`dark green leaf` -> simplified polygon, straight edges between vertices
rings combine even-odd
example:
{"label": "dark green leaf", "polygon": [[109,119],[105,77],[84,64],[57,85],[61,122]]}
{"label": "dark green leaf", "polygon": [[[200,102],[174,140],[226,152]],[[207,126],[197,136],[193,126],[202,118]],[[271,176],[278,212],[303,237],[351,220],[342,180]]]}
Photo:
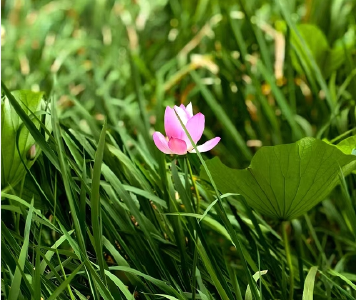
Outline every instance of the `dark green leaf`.
{"label": "dark green leaf", "polygon": [[[312,138],[305,138],[296,143],[261,148],[252,159],[250,167],[243,170],[233,170],[222,164],[218,157],[206,162],[220,191],[224,193],[239,193],[244,196],[249,205],[264,214],[277,219],[290,220],[302,215],[326,197],[339,182],[338,174],[341,168],[345,176],[356,168],[356,157],[352,155],[346,155],[334,146]],[[205,179],[209,179],[203,168],[200,175]]]}

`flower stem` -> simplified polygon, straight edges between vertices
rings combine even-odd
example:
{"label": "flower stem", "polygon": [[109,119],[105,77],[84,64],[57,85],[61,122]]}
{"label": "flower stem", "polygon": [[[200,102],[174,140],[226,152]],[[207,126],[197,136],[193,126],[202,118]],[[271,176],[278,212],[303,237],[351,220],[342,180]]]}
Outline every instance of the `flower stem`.
{"label": "flower stem", "polygon": [[197,200],[196,205],[196,213],[199,214],[200,206],[200,197],[199,192],[197,187],[196,182],[193,176],[192,170],[188,157],[186,159],[190,175],[194,189],[196,196]]}
{"label": "flower stem", "polygon": [[[195,244],[196,246],[194,250],[193,264],[192,269],[192,300],[195,300],[196,294],[196,269],[198,257],[198,249],[197,249],[199,241],[198,235],[196,231],[194,231],[195,237]],[[195,180],[193,176],[192,170],[188,157],[186,157],[186,160],[189,172],[196,196],[197,200],[196,209],[196,213],[199,214],[200,204],[200,197],[199,192],[197,188]]]}
{"label": "flower stem", "polygon": [[289,282],[290,282],[289,289],[289,299],[291,300],[293,299],[294,287],[294,272],[291,254],[289,242],[287,232],[287,227],[289,226],[289,222],[288,221],[284,221],[281,225],[283,239],[287,262],[290,271]]}
{"label": "flower stem", "polygon": [[240,240],[238,236],[228,218],[225,210],[222,204],[221,200],[220,193],[205,162],[192,138],[187,129],[178,115],[177,112],[175,112],[181,124],[184,131],[192,144],[201,163],[207,174],[212,185],[218,200],[216,207],[216,211],[222,221],[228,232],[231,237],[233,245],[235,246],[241,259],[242,265],[244,270],[249,276],[247,277],[249,286],[250,285],[253,296],[257,299],[259,298],[259,295],[256,284],[252,276],[247,264],[242,248]]}

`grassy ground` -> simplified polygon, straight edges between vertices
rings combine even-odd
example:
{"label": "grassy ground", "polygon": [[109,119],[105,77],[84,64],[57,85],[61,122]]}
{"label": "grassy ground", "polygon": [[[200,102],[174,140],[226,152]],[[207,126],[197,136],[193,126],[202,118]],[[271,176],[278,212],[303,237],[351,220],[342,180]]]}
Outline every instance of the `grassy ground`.
{"label": "grassy ground", "polygon": [[[2,79],[9,90],[44,91],[48,107],[39,114],[49,133],[15,106],[16,111],[35,139],[38,158],[19,184],[12,186],[2,182],[2,211],[1,246],[2,297],[8,299],[243,299],[356,299],[356,243],[355,239],[356,177],[352,173],[323,201],[298,219],[282,222],[265,217],[247,206],[240,196],[225,194],[215,207],[208,209],[217,197],[211,184],[200,177],[200,160],[194,153],[177,159],[160,153],[153,144],[152,133],[156,130],[163,132],[164,106],[192,102],[195,112],[201,111],[206,116],[205,140],[219,135],[222,139],[218,146],[202,156],[207,159],[217,156],[231,168],[246,168],[260,146],[291,143],[308,136],[336,143],[355,133],[356,65],[356,2],[351,0],[329,1],[320,0],[298,1],[206,1],[146,1],[77,0],[39,1],[2,1]],[[2,143],[8,143],[2,131]]]}

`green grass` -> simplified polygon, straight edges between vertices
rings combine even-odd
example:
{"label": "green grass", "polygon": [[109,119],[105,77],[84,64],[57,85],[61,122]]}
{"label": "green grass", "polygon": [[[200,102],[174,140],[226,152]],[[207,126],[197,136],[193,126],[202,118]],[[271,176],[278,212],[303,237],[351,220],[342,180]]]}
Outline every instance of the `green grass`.
{"label": "green grass", "polygon": [[[351,0],[331,1],[316,0],[310,1],[215,1],[112,1],[106,0],[40,1],[3,1],[2,6],[2,92],[23,123],[21,130],[29,130],[40,154],[30,169],[27,156],[21,158],[25,166],[23,180],[14,186],[2,181],[1,290],[3,299],[203,299],[356,299],[356,242],[355,238],[356,184],[355,173],[340,177],[340,184],[321,202],[301,217],[281,223],[252,210],[243,197],[231,192],[220,194],[212,176],[207,182],[199,176],[202,167],[209,176],[206,160],[217,156],[230,168],[246,168],[259,147],[291,143],[308,136],[335,143],[356,134],[356,44],[356,2]],[[153,131],[164,131],[163,117],[165,106],[193,102],[194,111],[205,114],[206,124],[203,141],[219,135],[222,139],[218,146],[208,153],[172,157],[157,151],[152,139]],[[8,92],[14,90],[44,91],[47,105],[39,112],[30,113]],[[2,143],[8,143],[6,133],[2,130]]]}

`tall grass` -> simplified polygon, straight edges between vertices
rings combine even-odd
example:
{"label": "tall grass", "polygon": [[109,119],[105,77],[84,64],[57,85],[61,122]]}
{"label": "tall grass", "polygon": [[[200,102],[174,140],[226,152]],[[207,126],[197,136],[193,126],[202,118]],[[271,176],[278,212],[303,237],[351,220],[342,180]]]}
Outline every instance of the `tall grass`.
{"label": "tall grass", "polygon": [[[355,174],[341,178],[341,183],[330,196],[302,217],[282,225],[253,211],[240,195],[216,193],[213,182],[203,181],[198,174],[203,160],[218,155],[229,167],[246,167],[260,146],[294,142],[307,135],[335,142],[355,133],[356,72],[355,67],[355,1],[349,1],[189,1],[47,1],[3,1],[2,6],[2,91],[35,140],[41,154],[22,181],[17,186],[2,186],[2,214],[1,245],[2,297],[8,299],[187,299],[356,299],[356,245],[353,218],[356,207]],[[203,140],[218,135],[222,137],[220,144],[203,157],[191,154],[183,158],[164,155],[155,148],[151,137],[154,130],[163,131],[164,106],[189,102],[206,116],[206,125]],[[9,91],[19,89],[44,90],[49,108],[39,117],[51,132],[45,133],[45,125],[38,127],[32,114],[27,115]],[[328,45],[327,49],[323,40],[316,40],[321,31]],[[313,24],[307,30],[300,24]]]}

